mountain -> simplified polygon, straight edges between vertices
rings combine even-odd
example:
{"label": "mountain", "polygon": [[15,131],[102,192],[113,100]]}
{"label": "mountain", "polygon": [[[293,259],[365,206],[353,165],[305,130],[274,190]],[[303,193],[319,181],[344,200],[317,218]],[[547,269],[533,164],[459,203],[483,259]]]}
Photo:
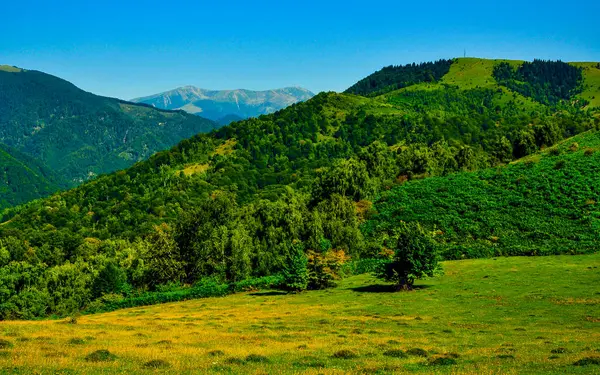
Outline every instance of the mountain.
{"label": "mountain", "polygon": [[60,180],[52,171],[38,161],[30,157],[8,147],[0,144],[0,209],[21,204],[40,197],[49,195],[62,187],[58,181]]}
{"label": "mountain", "polygon": [[[437,240],[447,258],[507,255],[590,252],[598,241],[598,162],[600,110],[592,100],[600,95],[593,80],[597,66],[538,61],[526,62],[455,59],[444,76],[419,82],[385,80],[370,87],[377,94],[323,93],[272,114],[236,122],[207,134],[198,134],[127,169],[99,177],[76,188],[2,212],[0,228],[0,282],[6,292],[0,296],[0,317],[65,314],[93,303],[101,304],[118,294],[137,295],[136,291],[163,290],[161,285],[172,283],[195,285],[206,278],[231,283],[280,273],[297,253],[306,252],[313,267],[327,267],[338,259],[374,259],[387,249],[399,221],[417,221]],[[417,78],[430,76],[412,71]]]}
{"label": "mountain", "polygon": [[290,87],[265,91],[237,90],[207,90],[191,86],[187,86],[154,95],[130,100],[133,102],[149,104],[157,108],[175,110],[182,110],[225,124],[242,119],[258,116],[275,112],[292,104],[312,98],[314,94],[308,90],[298,87]]}
{"label": "mountain", "polygon": [[45,73],[0,65],[0,142],[24,154],[31,156],[50,168],[63,184],[73,186],[94,176],[125,168],[152,155],[156,151],[171,147],[179,141],[198,133],[210,131],[218,127],[217,123],[182,112],[161,110],[145,105],[131,103],[116,99],[98,96],[81,90],[69,82]]}

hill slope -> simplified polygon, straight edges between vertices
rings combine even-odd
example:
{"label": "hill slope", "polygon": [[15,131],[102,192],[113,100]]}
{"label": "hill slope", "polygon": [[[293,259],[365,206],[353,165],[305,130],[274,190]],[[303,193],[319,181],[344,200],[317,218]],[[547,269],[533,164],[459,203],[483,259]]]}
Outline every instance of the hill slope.
{"label": "hill slope", "polygon": [[383,194],[374,205],[378,213],[367,225],[367,232],[378,238],[402,222],[417,221],[436,233],[436,238],[443,247],[445,257],[451,259],[505,255],[538,255],[591,252],[596,251],[600,240],[600,132],[594,131],[576,136],[542,152],[517,161],[506,166],[470,173],[462,173],[444,177],[436,177],[407,183]]}
{"label": "hill slope", "polygon": [[217,125],[211,121],[179,112],[161,111],[153,108],[95,95],[82,91],[67,81],[41,72],[2,66],[0,70],[0,142],[39,160],[48,166],[67,184],[74,185],[86,180],[91,176],[125,168],[148,157],[156,151],[167,148],[187,137],[214,129]]}
{"label": "hill slope", "polygon": [[[564,139],[600,127],[600,121],[589,109],[566,100],[547,105],[505,87],[465,89],[432,81],[395,90],[374,98],[345,94],[325,93],[272,114],[235,123],[208,134],[199,134],[128,169],[100,177],[77,188],[3,212],[0,228],[1,251],[0,284],[7,285],[0,301],[0,313],[9,316],[35,316],[50,313],[65,314],[85,306],[105,294],[160,289],[160,285],[173,282],[191,285],[208,277],[228,283],[280,273],[291,255],[303,249],[314,257],[359,258],[378,257],[396,213],[392,207],[386,222],[385,207],[379,206],[382,224],[363,224],[372,217],[371,200],[386,189],[415,189],[410,198],[418,205],[419,184],[441,184],[422,198],[449,205],[448,213],[440,239],[447,257],[480,256],[503,253],[522,254],[564,252],[592,251],[597,235],[594,204],[581,203],[583,199],[597,201],[597,153],[587,155],[583,149],[598,147],[597,132],[581,134],[577,151],[546,155],[547,150]],[[507,169],[494,179],[496,168],[542,150],[540,168]],[[451,180],[465,181],[452,191],[471,206],[455,201],[442,189]],[[420,205],[414,217],[434,231],[432,219]],[[485,198],[505,186],[516,191],[506,199],[500,194],[488,203]],[[474,219],[462,211],[483,208]],[[473,246],[457,236],[456,232],[472,237]],[[473,181],[470,173],[479,170],[481,181]],[[551,233],[550,223],[560,224],[562,229]],[[501,186],[488,193],[485,186],[497,183]],[[529,220],[523,224],[513,221],[512,216]],[[487,241],[499,243],[496,253]],[[107,276],[116,283],[106,285]],[[469,189],[479,189],[468,197]],[[511,202],[518,209],[510,212]],[[557,218],[547,219],[546,212]]]}
{"label": "hill slope", "polygon": [[265,91],[237,90],[208,90],[191,86],[187,86],[158,94],[140,98],[132,99],[132,102],[149,104],[157,108],[176,110],[180,109],[224,124],[241,119],[272,113],[295,103],[308,100],[315,95],[311,91],[298,87],[290,87]]}
{"label": "hill slope", "polygon": [[59,189],[60,185],[57,181],[59,180],[49,169],[36,160],[0,144],[0,210],[4,208],[21,204],[40,197],[49,195]]}

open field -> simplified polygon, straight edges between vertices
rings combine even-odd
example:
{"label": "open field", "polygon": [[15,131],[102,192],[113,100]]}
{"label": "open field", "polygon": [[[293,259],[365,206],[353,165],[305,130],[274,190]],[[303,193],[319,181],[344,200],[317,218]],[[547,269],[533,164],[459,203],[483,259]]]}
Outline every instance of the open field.
{"label": "open field", "polygon": [[[367,275],[348,278],[335,289],[290,295],[269,291],[131,309],[79,318],[75,325],[66,321],[0,322],[0,374],[60,374],[151,373],[211,373],[286,374],[396,373],[507,374],[528,373],[563,374],[567,373],[582,374],[600,373],[600,365],[576,366],[572,364],[583,358],[600,358],[600,254],[580,256],[525,257],[444,262],[444,276],[419,282],[419,289],[406,293],[390,293],[388,288]],[[106,349],[116,357],[98,355],[86,358],[91,352]],[[438,362],[457,362],[449,365],[434,365]]]}

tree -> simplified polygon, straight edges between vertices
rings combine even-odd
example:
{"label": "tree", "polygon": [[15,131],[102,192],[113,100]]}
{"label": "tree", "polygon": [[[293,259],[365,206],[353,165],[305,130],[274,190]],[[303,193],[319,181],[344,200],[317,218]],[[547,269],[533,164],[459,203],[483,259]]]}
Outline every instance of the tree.
{"label": "tree", "polygon": [[392,239],[395,248],[387,262],[382,263],[379,270],[376,272],[376,276],[382,279],[396,283],[397,290],[411,290],[416,279],[433,276],[439,268],[439,255],[436,244],[429,234],[417,223],[406,223]]}
{"label": "tree", "polygon": [[301,243],[297,242],[290,247],[290,251],[285,263],[283,274],[284,277],[283,286],[286,290],[297,292],[302,291],[307,289],[308,281],[308,270],[307,272],[308,259],[304,252],[304,249]]}
{"label": "tree", "polygon": [[124,270],[110,261],[100,272],[93,282],[92,289],[92,295],[95,299],[105,294],[121,292],[126,282],[126,275]]}
{"label": "tree", "polygon": [[154,285],[159,285],[164,283],[181,281],[185,275],[184,268],[184,264],[181,260],[177,244],[172,237],[170,233],[169,228],[166,224],[154,227],[154,232],[148,238],[149,246],[144,258],[145,262],[148,266],[147,269],[147,276],[149,284]]}

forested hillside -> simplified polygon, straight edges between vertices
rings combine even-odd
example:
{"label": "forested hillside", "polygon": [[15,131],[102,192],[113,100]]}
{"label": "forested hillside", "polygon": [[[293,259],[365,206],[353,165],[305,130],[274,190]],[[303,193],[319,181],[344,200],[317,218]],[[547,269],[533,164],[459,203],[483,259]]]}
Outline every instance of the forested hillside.
{"label": "forested hillside", "polygon": [[[52,313],[65,314],[89,305],[94,299],[128,297],[147,290],[160,290],[167,283],[195,284],[207,278],[227,283],[277,274],[306,255],[311,273],[310,288],[326,287],[334,276],[322,276],[346,260],[377,257],[385,247],[390,225],[401,213],[379,200],[374,209],[371,202],[387,189],[397,192],[409,191],[417,213],[402,220],[422,221],[428,231],[435,231],[447,257],[482,256],[504,253],[527,255],[538,246],[541,253],[572,251],[576,237],[582,245],[577,251],[589,251],[597,237],[596,224],[579,204],[581,199],[597,200],[597,191],[583,186],[597,186],[593,176],[596,156],[583,148],[597,148],[594,131],[580,138],[577,152],[560,152],[537,167],[501,166],[541,150],[543,159],[556,142],[599,127],[600,121],[592,110],[563,101],[548,106],[499,86],[491,76],[495,62],[485,62],[487,76],[475,78],[490,86],[475,84],[464,76],[475,66],[458,61],[458,69],[453,67],[441,81],[420,83],[373,98],[345,94],[325,93],[276,113],[238,122],[207,134],[199,134],[128,169],[100,177],[77,188],[3,212],[0,229],[2,255],[0,274],[0,312],[5,316],[27,317]],[[498,223],[513,213],[498,208],[527,201],[537,207],[521,237],[516,222]],[[553,214],[542,199],[555,199],[557,189],[572,189],[557,206],[557,222],[564,229],[553,234],[543,214]],[[475,178],[509,189],[519,189],[516,195],[486,203],[488,191],[469,180]],[[427,198],[450,210],[439,224],[430,217],[416,215],[428,205]],[[467,199],[464,207],[452,200],[452,193],[472,188],[482,188]],[[465,212],[474,207],[484,207],[477,218],[488,224],[477,227]],[[462,182],[446,191],[443,187],[455,179]],[[481,249],[496,240],[498,251]],[[420,183],[427,188],[421,200],[417,199]],[[458,236],[467,233],[474,246]],[[562,179],[574,177],[572,184],[564,184]],[[392,204],[405,202],[394,197]],[[450,223],[459,223],[459,228],[449,227]]]}
{"label": "forested hillside", "polygon": [[59,189],[60,185],[57,178],[52,171],[34,159],[0,144],[0,209],[20,204],[40,197],[49,195]]}
{"label": "forested hillside", "polygon": [[218,127],[214,122],[181,112],[163,111],[110,98],[101,97],[82,91],[70,83],[56,77],[40,72],[2,66],[0,70],[0,142],[32,157],[46,165],[67,185],[74,186],[94,176],[124,168],[147,158],[155,152],[172,146],[181,140],[201,132],[206,132]]}
{"label": "forested hillside", "polygon": [[447,74],[454,60],[439,60],[435,62],[429,62],[417,64],[413,63],[411,64],[385,67],[378,71],[361,80],[349,88],[345,92],[347,93],[366,96],[375,96],[423,82],[434,82],[440,80],[443,76]]}

